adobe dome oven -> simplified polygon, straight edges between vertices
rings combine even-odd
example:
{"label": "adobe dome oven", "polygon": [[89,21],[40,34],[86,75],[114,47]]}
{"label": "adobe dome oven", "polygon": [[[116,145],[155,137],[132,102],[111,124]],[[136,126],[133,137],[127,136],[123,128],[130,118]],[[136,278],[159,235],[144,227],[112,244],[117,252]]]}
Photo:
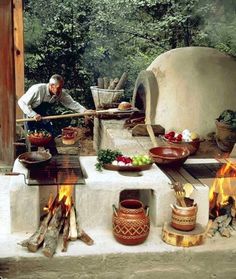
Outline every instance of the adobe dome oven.
{"label": "adobe dome oven", "polygon": [[157,57],[146,70],[140,72],[137,78],[133,94],[133,98],[132,102],[135,107],[145,112],[147,124],[159,124],[164,127],[167,131],[173,129],[181,131],[187,128],[198,132],[202,137],[215,130],[215,120],[221,112],[227,109],[235,110],[236,104],[236,100],[235,96],[236,88],[235,76],[236,70],[236,60],[232,57],[222,53],[215,49],[202,47],[187,47],[171,50]]}

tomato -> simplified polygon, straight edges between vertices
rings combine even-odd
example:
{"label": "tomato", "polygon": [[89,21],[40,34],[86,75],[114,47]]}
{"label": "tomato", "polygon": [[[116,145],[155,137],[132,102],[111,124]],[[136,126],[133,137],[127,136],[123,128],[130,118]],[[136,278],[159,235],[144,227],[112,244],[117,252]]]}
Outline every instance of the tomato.
{"label": "tomato", "polygon": [[175,136],[175,132],[174,131],[170,131],[168,134],[170,138],[171,137],[174,138]]}
{"label": "tomato", "polygon": [[176,138],[177,141],[182,141],[182,134],[179,134]]}

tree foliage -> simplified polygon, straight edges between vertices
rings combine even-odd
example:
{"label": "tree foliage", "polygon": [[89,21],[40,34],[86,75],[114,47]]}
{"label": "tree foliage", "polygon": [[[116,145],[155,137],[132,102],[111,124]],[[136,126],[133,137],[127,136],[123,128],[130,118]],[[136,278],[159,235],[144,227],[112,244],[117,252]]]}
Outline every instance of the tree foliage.
{"label": "tree foliage", "polygon": [[236,21],[235,17],[236,7],[235,0],[144,0],[93,0],[89,1],[83,0],[48,0],[45,7],[45,0],[26,0],[25,7],[26,77],[29,82],[39,82],[46,81],[51,74],[56,73],[62,74],[66,81],[66,87],[72,91],[73,96],[90,108],[92,101],[89,87],[95,83],[98,76],[120,77],[125,70],[129,72],[129,81],[126,87],[127,98],[131,97],[134,84],[139,72],[144,69],[160,54],[174,48],[188,46],[208,46],[217,48],[232,55],[236,55]]}

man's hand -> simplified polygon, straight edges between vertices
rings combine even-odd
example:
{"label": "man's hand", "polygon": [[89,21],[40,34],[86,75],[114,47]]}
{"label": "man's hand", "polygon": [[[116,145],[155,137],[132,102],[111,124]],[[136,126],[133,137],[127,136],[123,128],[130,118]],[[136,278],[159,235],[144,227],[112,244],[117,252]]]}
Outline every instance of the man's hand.
{"label": "man's hand", "polygon": [[36,114],[34,117],[34,118],[36,121],[40,121],[42,118],[40,114]]}
{"label": "man's hand", "polygon": [[[84,122],[86,126],[90,126],[92,124],[93,126],[93,117],[96,113],[96,111],[94,110],[86,110],[84,111],[85,115],[84,118]],[[85,114],[88,113],[88,115]]]}

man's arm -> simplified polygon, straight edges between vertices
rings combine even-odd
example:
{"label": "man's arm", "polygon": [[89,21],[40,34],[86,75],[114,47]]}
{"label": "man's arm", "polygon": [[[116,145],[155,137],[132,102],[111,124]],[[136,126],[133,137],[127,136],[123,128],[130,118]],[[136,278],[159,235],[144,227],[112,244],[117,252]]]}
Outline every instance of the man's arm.
{"label": "man's arm", "polygon": [[32,109],[31,105],[34,101],[37,96],[37,92],[35,91],[33,87],[32,87],[18,100],[18,104],[21,109],[24,113],[26,115],[29,117],[34,117],[38,114]]}
{"label": "man's arm", "polygon": [[74,101],[72,97],[68,94],[64,92],[63,92],[60,99],[61,104],[65,106],[65,107],[75,111],[79,113],[82,113],[86,111],[86,108],[83,106],[78,102]]}

